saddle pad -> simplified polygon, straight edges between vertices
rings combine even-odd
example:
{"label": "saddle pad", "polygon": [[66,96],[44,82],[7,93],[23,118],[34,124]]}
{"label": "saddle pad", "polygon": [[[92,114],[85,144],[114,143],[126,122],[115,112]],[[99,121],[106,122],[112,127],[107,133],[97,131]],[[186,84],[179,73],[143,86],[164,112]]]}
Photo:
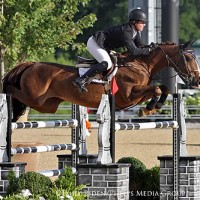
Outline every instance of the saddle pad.
{"label": "saddle pad", "polygon": [[[81,68],[77,69],[79,70],[79,75],[80,77],[84,75],[90,68]],[[108,82],[101,79],[97,79],[95,78],[91,81],[95,83],[104,84]]]}
{"label": "saddle pad", "polygon": [[84,75],[90,68],[81,68],[77,69],[79,70],[79,75],[80,77]]}

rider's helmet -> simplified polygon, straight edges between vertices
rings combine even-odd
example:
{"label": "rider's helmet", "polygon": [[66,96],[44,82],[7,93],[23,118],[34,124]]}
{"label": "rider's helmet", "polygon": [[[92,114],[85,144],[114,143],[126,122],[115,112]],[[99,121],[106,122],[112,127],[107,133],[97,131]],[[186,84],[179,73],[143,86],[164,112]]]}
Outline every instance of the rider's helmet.
{"label": "rider's helmet", "polygon": [[135,9],[130,12],[129,17],[129,22],[134,21],[140,21],[147,22],[147,17],[144,11],[143,10],[138,8],[139,9]]}

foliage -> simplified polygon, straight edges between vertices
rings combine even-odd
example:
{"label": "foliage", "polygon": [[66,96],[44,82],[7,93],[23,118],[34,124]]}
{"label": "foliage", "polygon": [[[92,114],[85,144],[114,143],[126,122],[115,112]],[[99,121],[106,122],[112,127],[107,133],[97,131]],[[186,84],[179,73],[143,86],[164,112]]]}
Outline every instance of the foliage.
{"label": "foliage", "polygon": [[131,165],[131,167],[129,169],[129,178],[130,176],[129,185],[129,190],[135,193],[138,191],[140,191],[142,188],[144,178],[145,174],[146,166],[141,161],[136,158],[132,157],[124,157],[120,159],[119,158],[118,163],[130,163]]}
{"label": "foliage", "polygon": [[[97,31],[107,28],[111,26],[122,24],[122,23],[127,22],[128,18],[128,2],[123,0],[108,0],[110,1],[100,0],[96,1],[92,0],[88,5],[88,6],[81,9],[79,13],[77,13],[76,17],[79,18],[82,16],[88,15],[91,12],[95,14],[97,18],[97,20],[93,25],[93,26],[83,30],[83,34],[82,34],[78,36],[76,41],[80,43],[84,43],[86,44],[89,37]],[[66,54],[70,55],[71,60],[75,60],[77,55],[79,52],[77,54],[77,50],[73,50],[69,49],[68,51],[64,53],[64,55]],[[64,52],[57,49],[56,52],[58,55],[58,57],[62,56]],[[87,52],[81,53],[85,56],[90,56]]]}
{"label": "foliage", "polygon": [[[10,171],[8,179],[9,177],[8,195],[3,199],[8,200],[24,200],[29,199],[36,200],[41,199],[41,200],[45,199],[52,200],[60,200],[62,195],[63,199],[64,200],[70,199],[79,200],[84,200],[86,196],[85,195],[81,190],[86,186],[82,185],[76,186],[76,178],[75,174],[73,174],[71,169],[67,167],[66,167],[61,175],[53,182],[47,177],[44,176],[35,172],[28,172],[22,175],[18,178],[16,178],[14,172]],[[30,198],[22,196],[21,190],[28,189],[31,193],[32,194]]]}
{"label": "foliage", "polygon": [[[195,105],[200,105],[200,93],[197,93],[192,96],[188,96],[183,98],[183,99],[186,104],[186,108],[189,104],[190,106]],[[200,114],[200,108],[196,109],[195,107],[195,109],[187,110],[187,114]]]}
{"label": "foliage", "polygon": [[124,157],[120,159],[119,158],[118,163],[130,163],[131,165],[131,167],[129,169],[129,183],[130,199],[139,199],[143,198],[142,196],[138,196],[138,194],[143,194],[143,192],[150,192],[151,195],[143,197],[147,200],[154,200],[159,199],[160,175],[159,176],[160,170],[159,166],[158,168],[157,166],[150,169],[147,169],[145,165],[139,160],[133,157]]}
{"label": "foliage", "polygon": [[[107,1],[101,0],[97,1],[83,0],[28,0],[8,0],[4,2],[4,15],[0,15],[0,48],[5,50],[5,52],[0,59],[5,59],[7,68],[11,68],[17,63],[29,60],[38,61],[43,57],[55,51],[55,48],[59,50],[62,49],[70,52],[71,48],[81,51],[85,50],[85,45],[83,45],[87,40],[95,31],[103,29],[110,26],[120,24],[127,21],[128,17],[128,2],[121,0],[113,0]],[[180,42],[184,42],[192,39],[196,39],[200,38],[200,24],[199,20],[200,14],[198,11],[200,7],[198,0],[193,0],[189,1],[185,0],[180,0],[179,4],[180,6],[180,36]],[[98,21],[94,24],[97,16]]]}
{"label": "foliage", "polygon": [[56,187],[64,189],[68,189],[68,190],[72,191],[74,190],[76,186],[75,181],[75,175],[73,174],[71,169],[70,168],[66,168],[65,170],[59,177],[55,182]]}
{"label": "foliage", "polygon": [[43,175],[39,174],[35,172],[28,172],[24,174],[22,174],[19,178],[15,178],[13,172],[11,172],[8,178],[9,180],[9,184],[7,193],[13,195],[11,194],[16,194],[20,193],[23,189],[28,189],[32,194],[36,195],[40,195],[44,197],[46,197],[49,191],[49,189],[53,187],[53,185],[50,179],[50,178],[47,177]]}
{"label": "foliage", "polygon": [[[55,185],[56,190],[52,190],[51,195],[47,198],[50,200],[52,199],[53,200],[56,198],[54,197],[60,197],[60,195],[61,195],[65,196],[70,194],[70,196],[75,197],[73,198],[78,200],[80,199],[84,199],[85,196],[84,193],[81,193],[80,190],[85,187],[82,185],[76,186],[76,177],[73,173],[71,169],[68,166],[64,171],[58,178],[54,183]],[[59,200],[59,198],[57,199]]]}
{"label": "foliage", "polygon": [[186,105],[200,105],[200,92],[197,93],[192,96],[189,96],[188,94],[187,99],[185,96],[184,99],[185,103],[186,101]]}
{"label": "foliage", "polygon": [[156,166],[150,169],[146,169],[144,179],[144,183],[142,189],[144,191],[150,191],[154,194],[157,194],[155,195],[150,196],[146,199],[153,199],[151,200],[155,199],[159,199],[160,187],[160,168]]}
{"label": "foliage", "polygon": [[28,200],[28,198],[20,196],[21,195],[14,195],[10,196],[11,195],[4,197],[3,200]]}
{"label": "foliage", "polygon": [[71,46],[80,50],[82,49],[75,41],[78,35],[83,33],[83,29],[91,27],[96,19],[95,14],[89,14],[76,19],[75,16],[79,11],[89,3],[89,0],[25,0],[7,0],[4,4],[4,16],[0,15],[1,20],[0,27],[0,47],[5,49],[5,53],[4,58],[8,67],[13,67],[16,63],[28,60],[32,60],[37,61],[43,56],[53,52],[56,47],[66,50]]}
{"label": "foliage", "polygon": [[198,39],[200,38],[200,24],[199,20],[200,16],[199,9],[200,9],[200,5],[198,0],[189,0],[191,1],[185,0],[180,0],[179,5],[180,21],[179,26],[180,32],[179,39],[180,37],[180,42],[185,42],[189,40],[193,40]]}

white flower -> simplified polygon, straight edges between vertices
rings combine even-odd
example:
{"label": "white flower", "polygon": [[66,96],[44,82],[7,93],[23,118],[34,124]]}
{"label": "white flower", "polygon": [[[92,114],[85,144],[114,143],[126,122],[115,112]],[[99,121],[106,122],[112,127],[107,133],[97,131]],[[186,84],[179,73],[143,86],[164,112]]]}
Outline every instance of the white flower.
{"label": "white flower", "polygon": [[31,190],[25,189],[21,191],[21,193],[23,197],[27,197],[32,196],[31,192],[29,191]]}
{"label": "white flower", "polygon": [[43,197],[39,197],[39,200],[45,200],[45,198]]}
{"label": "white flower", "polygon": [[0,195],[0,200],[3,200],[3,196]]}
{"label": "white flower", "polygon": [[66,199],[67,198],[70,200],[74,200],[72,196],[68,195],[66,195]]}

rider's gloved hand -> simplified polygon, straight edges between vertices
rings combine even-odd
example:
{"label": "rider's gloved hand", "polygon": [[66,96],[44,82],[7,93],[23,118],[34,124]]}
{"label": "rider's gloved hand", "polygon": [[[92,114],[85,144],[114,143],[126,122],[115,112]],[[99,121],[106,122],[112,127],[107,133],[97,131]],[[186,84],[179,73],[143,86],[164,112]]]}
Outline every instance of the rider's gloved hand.
{"label": "rider's gloved hand", "polygon": [[151,42],[149,46],[150,52],[151,52],[157,49],[158,45],[155,43]]}

